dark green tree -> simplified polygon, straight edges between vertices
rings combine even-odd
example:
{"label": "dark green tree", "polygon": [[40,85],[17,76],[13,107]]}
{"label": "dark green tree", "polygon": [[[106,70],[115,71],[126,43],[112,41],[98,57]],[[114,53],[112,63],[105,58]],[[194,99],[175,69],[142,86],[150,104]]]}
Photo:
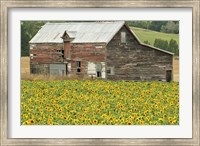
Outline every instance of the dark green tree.
{"label": "dark green tree", "polygon": [[168,41],[160,39],[155,39],[154,44],[155,47],[168,51]]}
{"label": "dark green tree", "polygon": [[162,25],[166,25],[167,23],[167,21],[152,21],[150,25],[149,24],[149,29],[152,30],[160,32]]}
{"label": "dark green tree", "polygon": [[21,56],[29,56],[29,42],[32,38],[38,31],[41,27],[41,26],[45,24],[45,22],[43,21],[22,21],[21,24]]}
{"label": "dark green tree", "polygon": [[178,44],[175,40],[171,39],[168,46],[168,50],[171,52],[175,53],[176,56],[180,55],[179,54],[179,48]]}

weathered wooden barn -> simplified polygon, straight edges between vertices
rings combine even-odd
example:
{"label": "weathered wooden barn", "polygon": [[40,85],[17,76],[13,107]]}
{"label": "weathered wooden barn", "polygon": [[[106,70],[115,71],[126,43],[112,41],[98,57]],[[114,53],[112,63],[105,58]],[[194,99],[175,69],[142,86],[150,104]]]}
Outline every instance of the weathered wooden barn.
{"label": "weathered wooden barn", "polygon": [[141,43],[134,33],[130,29],[128,25],[126,25],[124,21],[112,21],[108,22],[85,22],[51,23],[46,23],[30,41],[30,68],[32,74],[57,74],[61,75],[74,74],[82,76],[90,76],[107,79],[116,79],[144,81],[149,80],[171,81],[173,77],[172,73],[173,69],[173,53],[169,52]]}

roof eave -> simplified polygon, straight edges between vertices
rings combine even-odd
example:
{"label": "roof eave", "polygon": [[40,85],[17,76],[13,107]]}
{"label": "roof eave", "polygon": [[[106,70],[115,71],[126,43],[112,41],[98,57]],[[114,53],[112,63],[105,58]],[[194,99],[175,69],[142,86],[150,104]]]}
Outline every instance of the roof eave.
{"label": "roof eave", "polygon": [[163,50],[159,48],[157,48],[153,46],[147,44],[141,43],[140,44],[140,45],[152,48],[153,49],[166,53],[172,55],[174,55],[174,53],[164,50]]}
{"label": "roof eave", "polygon": [[113,38],[119,31],[125,24],[125,22],[124,20],[122,24],[120,28],[119,26],[119,29],[115,32],[117,33],[114,33],[110,39],[106,42],[106,44],[110,44],[109,43]]}

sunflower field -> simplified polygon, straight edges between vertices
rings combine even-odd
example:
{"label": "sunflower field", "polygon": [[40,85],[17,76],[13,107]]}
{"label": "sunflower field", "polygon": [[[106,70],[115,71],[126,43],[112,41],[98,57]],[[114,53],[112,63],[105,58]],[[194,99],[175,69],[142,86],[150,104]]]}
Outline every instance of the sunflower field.
{"label": "sunflower field", "polygon": [[21,85],[21,124],[24,125],[179,125],[179,84],[176,82],[137,82],[131,81],[127,82],[123,81],[114,81],[92,80],[64,80],[44,81],[38,80],[32,81],[26,80],[22,80]]}

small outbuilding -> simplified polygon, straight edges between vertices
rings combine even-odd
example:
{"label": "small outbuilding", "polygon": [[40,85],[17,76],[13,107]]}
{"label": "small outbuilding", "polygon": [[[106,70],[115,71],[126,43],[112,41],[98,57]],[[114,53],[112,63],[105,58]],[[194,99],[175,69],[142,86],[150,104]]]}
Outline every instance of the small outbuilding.
{"label": "small outbuilding", "polygon": [[118,80],[125,80],[148,81],[152,80],[169,81],[173,80],[173,53],[141,43],[134,33],[124,21],[110,21],[108,22],[77,22],[55,23],[46,23],[30,41],[30,69],[32,74],[50,74],[63,75],[74,74],[82,76],[88,76],[107,79]]}

